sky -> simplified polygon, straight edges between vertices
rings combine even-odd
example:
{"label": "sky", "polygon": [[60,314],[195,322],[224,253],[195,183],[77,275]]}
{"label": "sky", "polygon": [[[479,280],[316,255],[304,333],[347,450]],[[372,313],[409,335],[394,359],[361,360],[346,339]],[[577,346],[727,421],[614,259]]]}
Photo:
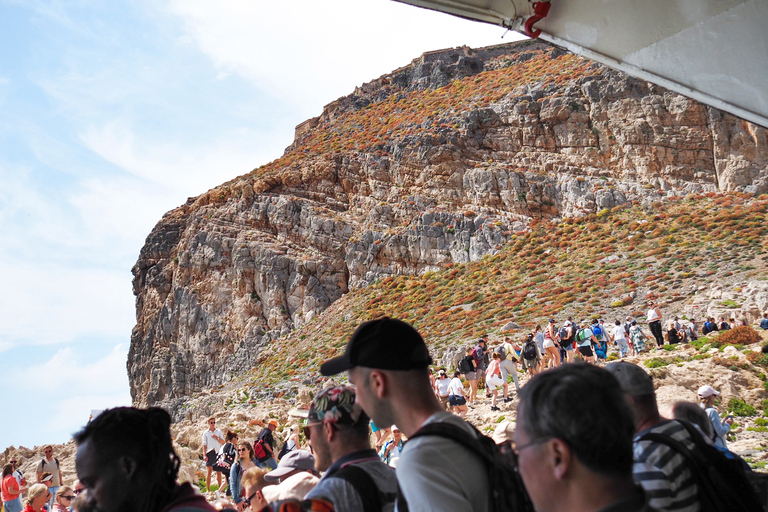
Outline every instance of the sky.
{"label": "sky", "polygon": [[476,23],[386,0],[347,0],[272,2],[261,0],[128,0],[120,2],[97,0],[0,0],[0,380],[0,399],[6,418],[0,425],[0,448],[66,442],[88,419],[89,411],[131,403],[125,363],[135,316],[131,269],[149,232],[164,213],[215,186],[279,157],[292,140],[296,124],[321,113],[323,105],[352,92],[355,87],[409,63],[423,52],[462,45],[477,47],[517,40],[520,36],[490,25]]}

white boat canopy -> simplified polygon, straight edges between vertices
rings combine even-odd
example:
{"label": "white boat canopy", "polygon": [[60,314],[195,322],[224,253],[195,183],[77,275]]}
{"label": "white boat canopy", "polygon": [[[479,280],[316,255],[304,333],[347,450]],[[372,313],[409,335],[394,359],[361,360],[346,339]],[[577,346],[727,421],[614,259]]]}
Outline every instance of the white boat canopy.
{"label": "white boat canopy", "polygon": [[558,0],[531,2],[524,0],[395,0],[405,3],[507,28],[554,43],[578,54],[634,76],[657,84],[757,124],[768,127],[768,0],[652,0],[630,1],[604,0]]}

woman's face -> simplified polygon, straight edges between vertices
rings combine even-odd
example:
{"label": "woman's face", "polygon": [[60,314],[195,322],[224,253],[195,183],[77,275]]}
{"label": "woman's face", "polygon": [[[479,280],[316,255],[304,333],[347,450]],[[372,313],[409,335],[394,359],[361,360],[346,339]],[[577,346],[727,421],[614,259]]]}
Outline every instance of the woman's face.
{"label": "woman's face", "polygon": [[238,452],[241,459],[245,460],[249,460],[250,458],[250,454],[247,447],[243,445],[239,445]]}
{"label": "woman's face", "polygon": [[43,506],[47,503],[51,496],[51,494],[48,490],[46,493],[38,496],[31,501],[31,506],[34,510],[38,511],[42,510]]}

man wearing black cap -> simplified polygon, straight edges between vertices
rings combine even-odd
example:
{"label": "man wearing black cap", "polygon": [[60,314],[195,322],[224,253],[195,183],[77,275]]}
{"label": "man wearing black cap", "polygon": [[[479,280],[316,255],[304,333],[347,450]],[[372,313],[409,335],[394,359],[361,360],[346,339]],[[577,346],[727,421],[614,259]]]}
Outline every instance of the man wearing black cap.
{"label": "man wearing black cap", "polygon": [[[474,429],[460,418],[444,411],[432,390],[427,370],[432,361],[423,339],[413,327],[402,321],[387,317],[361,324],[351,337],[344,355],[330,360],[321,366],[321,374],[329,376],[349,370],[349,381],[356,386],[357,401],[378,426],[396,424],[409,439],[426,423],[448,422],[466,430],[469,435],[475,435]],[[440,436],[427,435],[412,439],[405,444],[397,467],[397,478],[404,502],[410,512],[441,510],[488,512],[490,490],[486,478],[487,470],[478,456],[455,442]],[[397,509],[402,510],[400,500]]]}

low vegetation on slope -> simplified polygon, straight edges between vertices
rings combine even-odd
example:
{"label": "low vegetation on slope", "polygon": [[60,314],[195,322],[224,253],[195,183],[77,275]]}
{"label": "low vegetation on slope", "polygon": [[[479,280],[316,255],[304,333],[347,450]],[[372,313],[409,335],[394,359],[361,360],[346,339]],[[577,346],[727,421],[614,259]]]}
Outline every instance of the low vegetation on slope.
{"label": "low vegetation on slope", "polygon": [[496,334],[510,320],[527,329],[552,317],[592,318],[599,316],[612,320],[630,315],[644,316],[646,300],[656,298],[665,310],[681,310],[701,286],[716,279],[741,284],[751,279],[765,279],[768,196],[753,198],[743,195],[708,194],[668,200],[645,210],[636,206],[603,211],[578,219],[569,218],[559,223],[538,223],[529,231],[517,233],[497,254],[469,264],[453,265],[418,276],[387,278],[370,287],[351,292],[303,328],[269,344],[250,378],[253,385],[266,390],[278,384],[318,379],[318,364],[342,351],[350,334],[362,321],[388,315],[409,321],[421,332],[436,354],[449,345],[463,344],[485,332]]}

